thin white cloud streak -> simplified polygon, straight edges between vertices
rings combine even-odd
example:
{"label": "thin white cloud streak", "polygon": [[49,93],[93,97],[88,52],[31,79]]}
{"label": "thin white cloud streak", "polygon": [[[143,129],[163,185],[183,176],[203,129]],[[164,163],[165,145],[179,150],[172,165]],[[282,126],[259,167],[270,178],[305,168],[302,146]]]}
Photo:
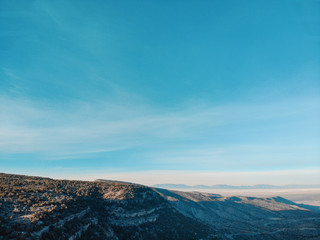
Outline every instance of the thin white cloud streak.
{"label": "thin white cloud streak", "polygon": [[[256,144],[250,145],[243,143],[225,143],[219,143],[219,139],[214,139],[224,134],[234,134],[226,129],[234,124],[239,124],[231,130],[241,131],[244,126],[260,130],[261,126],[254,126],[261,121],[269,121],[299,116],[305,116],[313,122],[319,117],[319,106],[316,101],[300,101],[264,104],[232,105],[214,107],[192,106],[177,110],[156,110],[149,106],[134,102],[130,105],[125,105],[107,102],[84,103],[78,102],[62,107],[42,104],[25,99],[17,99],[2,97],[0,101],[0,153],[6,154],[17,153],[40,153],[46,155],[48,159],[65,159],[92,153],[115,151],[146,146],[160,146],[164,148],[153,154],[145,153],[146,157],[155,161],[189,162],[194,161],[210,162],[214,158],[222,160],[228,152],[240,153],[244,150],[256,147],[256,152],[265,152],[271,148],[273,152],[282,150],[286,148],[288,153],[291,149],[296,149],[295,145],[276,146],[276,143],[269,146]],[[314,148],[315,142],[311,145],[300,146],[302,151]],[[319,132],[319,127],[309,126]]]}
{"label": "thin white cloud streak", "polygon": [[285,165],[290,166],[292,163],[297,164],[301,163],[305,160],[316,163],[320,155],[320,150],[319,145],[315,144],[298,145],[284,144],[279,146],[279,143],[269,143],[265,145],[252,143],[250,144],[234,143],[232,144],[227,144],[223,145],[215,144],[207,145],[209,144],[196,145],[192,148],[183,148],[176,146],[168,150],[163,150],[155,156],[150,152],[150,156],[146,154],[147,157],[153,158],[154,161],[160,163],[173,163],[188,164],[196,162],[201,163],[202,166],[212,168],[214,162],[219,162],[219,168],[228,168],[245,166],[250,168],[259,167],[267,163],[268,166],[272,166]]}
{"label": "thin white cloud streak", "polygon": [[[117,106],[111,106],[112,109],[116,108],[116,112],[109,112],[107,106],[104,114],[100,113],[97,117],[95,113],[86,110],[69,114],[67,113],[54,113],[50,110],[40,110],[36,109],[32,106],[18,107],[12,105],[7,108],[14,109],[11,115],[7,113],[3,112],[4,118],[9,118],[6,126],[2,128],[1,132],[9,146],[15,143],[19,145],[26,144],[37,144],[34,140],[40,140],[40,138],[46,138],[48,143],[59,142],[69,143],[90,142],[90,138],[97,139],[103,138],[107,143],[109,136],[113,138],[109,140],[113,142],[119,135],[123,141],[122,146],[126,142],[126,138],[139,138],[139,134],[146,135],[164,135],[169,138],[177,134],[178,126],[192,124],[194,119],[180,117],[174,116],[159,116],[151,115],[147,112],[140,112],[134,116],[126,115],[121,117],[121,110],[117,112]],[[56,120],[48,118],[65,119],[62,123],[56,123]],[[43,120],[48,121],[43,127]],[[38,123],[38,126],[31,126]],[[128,108],[128,113],[132,110]],[[116,120],[112,118],[120,118]],[[51,137],[54,137],[51,142]],[[10,136],[12,141],[10,143]]]}
{"label": "thin white cloud streak", "polygon": [[76,104],[76,109],[71,112],[67,109],[61,111],[43,106],[39,106],[31,101],[5,99],[1,98],[1,143],[0,148],[2,152],[17,152],[52,151],[59,150],[61,146],[68,147],[72,149],[71,145],[83,143],[87,144],[87,152],[98,151],[104,146],[120,148],[134,147],[148,142],[148,138],[164,138],[168,139],[178,137],[182,137],[186,134],[183,129],[204,122],[197,120],[199,113],[191,114],[181,112],[165,114],[153,114],[150,110],[136,108],[132,106],[128,107],[124,107],[119,105],[104,103],[98,106],[92,106]]}

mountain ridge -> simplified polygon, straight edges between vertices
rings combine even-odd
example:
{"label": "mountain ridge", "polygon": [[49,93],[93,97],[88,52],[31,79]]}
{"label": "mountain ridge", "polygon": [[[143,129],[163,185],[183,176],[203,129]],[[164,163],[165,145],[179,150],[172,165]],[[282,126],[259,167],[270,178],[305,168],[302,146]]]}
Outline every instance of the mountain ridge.
{"label": "mountain ridge", "polygon": [[72,240],[85,239],[112,239],[116,240],[135,239],[256,239],[320,239],[320,208],[298,204],[280,197],[261,198],[237,196],[225,197],[218,194],[194,192],[185,192],[144,186],[139,184],[108,180],[102,181],[88,181],[56,180],[48,178],[26,176],[0,173],[0,239],[68,239]]}
{"label": "mountain ridge", "polygon": [[262,184],[250,185],[238,185],[240,186],[222,184],[212,185],[196,185],[176,184],[156,184],[151,186],[152,187],[162,188],[175,189],[244,189],[242,190],[251,189],[291,189],[316,188],[320,188],[320,184],[297,184],[277,185]]}

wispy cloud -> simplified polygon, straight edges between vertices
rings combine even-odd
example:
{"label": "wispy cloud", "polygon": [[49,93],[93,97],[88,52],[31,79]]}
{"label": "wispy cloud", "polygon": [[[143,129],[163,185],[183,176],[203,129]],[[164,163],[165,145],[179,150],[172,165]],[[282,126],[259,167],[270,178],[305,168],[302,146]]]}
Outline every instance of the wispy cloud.
{"label": "wispy cloud", "polygon": [[[140,149],[138,154],[132,158],[144,158],[153,163],[158,164],[183,163],[195,165],[200,163],[204,166],[210,167],[215,166],[224,168],[246,166],[256,167],[268,165],[287,164],[293,161],[299,161],[303,157],[308,161],[314,162],[320,150],[315,143],[319,129],[315,123],[319,113],[319,105],[314,101],[301,101],[261,104],[213,106],[193,105],[178,109],[156,110],[149,105],[134,102],[126,105],[103,101],[89,103],[77,102],[63,106],[51,105],[20,98],[16,99],[3,97],[0,100],[1,107],[0,114],[0,153],[4,154],[27,153],[41,154],[44,159],[69,159],[84,156],[89,157],[97,153],[122,151],[128,149]],[[282,123],[287,118],[286,126]],[[280,118],[281,124],[277,122]],[[309,126],[304,125],[309,122]],[[306,141],[311,138],[311,142]]]}

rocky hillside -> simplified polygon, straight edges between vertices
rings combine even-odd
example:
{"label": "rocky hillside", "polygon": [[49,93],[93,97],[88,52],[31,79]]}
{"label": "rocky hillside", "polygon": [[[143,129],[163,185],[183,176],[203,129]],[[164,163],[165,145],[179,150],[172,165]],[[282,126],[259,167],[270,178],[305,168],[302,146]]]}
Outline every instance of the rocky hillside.
{"label": "rocky hillside", "polygon": [[297,204],[284,198],[278,197],[263,198],[236,196],[232,197],[226,197],[216,194],[193,192],[184,192],[161,189],[154,189],[162,196],[166,199],[180,212],[184,215],[198,220],[212,227],[218,233],[216,236],[222,239],[316,239],[320,239],[320,207]]}
{"label": "rocky hillside", "polygon": [[317,208],[297,204],[281,198],[269,198],[265,199],[244,197],[238,197],[226,198],[219,195],[199,193],[187,193],[148,187],[130,183],[111,181],[97,181],[93,182],[79,181],[56,180],[45,178],[6,174],[0,174],[0,239],[67,239],[71,240],[82,239],[240,239],[320,239],[320,215]]}
{"label": "rocky hillside", "polygon": [[180,213],[167,201],[151,188],[140,185],[116,182],[100,181],[92,182],[78,181],[56,180],[46,178],[4,174],[0,174],[0,239],[67,239],[71,240],[80,239],[197,239],[206,239],[211,233],[211,229],[206,225]]}

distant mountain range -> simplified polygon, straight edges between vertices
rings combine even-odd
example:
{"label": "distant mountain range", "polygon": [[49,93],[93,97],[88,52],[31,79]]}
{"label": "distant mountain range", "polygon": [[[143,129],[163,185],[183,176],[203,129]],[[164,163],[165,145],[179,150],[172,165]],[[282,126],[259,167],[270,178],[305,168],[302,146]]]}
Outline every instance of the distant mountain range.
{"label": "distant mountain range", "polygon": [[240,186],[226,185],[221,184],[217,185],[193,185],[193,186],[182,184],[158,184],[151,186],[153,187],[169,189],[294,189],[315,188],[320,188],[320,184],[299,184],[279,185],[268,185],[264,184],[252,185],[244,185]]}

